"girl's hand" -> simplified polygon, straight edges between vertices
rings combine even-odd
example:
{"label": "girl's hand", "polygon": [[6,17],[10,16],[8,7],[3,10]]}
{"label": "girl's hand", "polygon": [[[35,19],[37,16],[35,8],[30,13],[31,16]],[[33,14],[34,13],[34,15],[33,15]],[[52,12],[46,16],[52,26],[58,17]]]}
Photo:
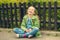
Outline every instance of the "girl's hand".
{"label": "girl's hand", "polygon": [[24,31],[29,32],[29,30],[27,29]]}
{"label": "girl's hand", "polygon": [[32,31],[32,29],[27,29],[24,31],[28,32]]}
{"label": "girl's hand", "polygon": [[29,29],[29,32],[33,30],[31,29]]}

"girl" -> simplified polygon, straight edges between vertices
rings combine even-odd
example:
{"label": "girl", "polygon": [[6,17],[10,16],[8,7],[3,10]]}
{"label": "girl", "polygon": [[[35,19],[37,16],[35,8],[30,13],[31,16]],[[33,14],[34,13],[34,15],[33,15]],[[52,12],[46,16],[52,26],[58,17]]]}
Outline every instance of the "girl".
{"label": "girl", "polygon": [[14,28],[13,30],[16,34],[17,37],[24,38],[28,38],[26,37],[30,38],[35,37],[40,37],[39,26],[40,28],[39,23],[39,21],[38,17],[35,12],[37,10],[32,6],[30,6],[27,11],[27,13],[23,18],[22,25],[21,23],[21,28]]}

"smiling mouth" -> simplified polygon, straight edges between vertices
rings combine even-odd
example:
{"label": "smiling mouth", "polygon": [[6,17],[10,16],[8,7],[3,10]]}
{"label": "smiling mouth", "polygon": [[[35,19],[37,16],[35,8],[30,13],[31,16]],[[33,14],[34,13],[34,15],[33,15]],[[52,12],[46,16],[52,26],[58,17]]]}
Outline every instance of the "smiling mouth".
{"label": "smiling mouth", "polygon": [[33,13],[31,11],[28,12]]}

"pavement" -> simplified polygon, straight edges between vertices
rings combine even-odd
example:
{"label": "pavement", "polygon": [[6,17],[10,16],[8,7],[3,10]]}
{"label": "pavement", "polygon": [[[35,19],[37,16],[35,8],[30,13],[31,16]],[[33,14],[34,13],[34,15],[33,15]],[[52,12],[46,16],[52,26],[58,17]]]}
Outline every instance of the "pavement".
{"label": "pavement", "polygon": [[35,38],[37,37],[29,39],[27,38],[17,38],[15,34],[12,30],[12,29],[0,28],[0,40],[60,40],[60,32],[56,31],[41,31],[43,30],[40,31],[42,36],[39,38]]}

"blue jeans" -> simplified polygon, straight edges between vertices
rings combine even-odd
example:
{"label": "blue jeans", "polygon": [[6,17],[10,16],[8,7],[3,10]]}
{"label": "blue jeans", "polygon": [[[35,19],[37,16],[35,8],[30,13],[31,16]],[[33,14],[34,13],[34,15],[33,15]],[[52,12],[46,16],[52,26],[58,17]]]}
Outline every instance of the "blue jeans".
{"label": "blue jeans", "polygon": [[38,28],[33,28],[31,32],[26,32],[19,28],[14,28],[13,30],[15,33],[20,35],[20,37],[25,37],[23,36],[28,37],[30,35],[35,36],[36,34],[39,30]]}

